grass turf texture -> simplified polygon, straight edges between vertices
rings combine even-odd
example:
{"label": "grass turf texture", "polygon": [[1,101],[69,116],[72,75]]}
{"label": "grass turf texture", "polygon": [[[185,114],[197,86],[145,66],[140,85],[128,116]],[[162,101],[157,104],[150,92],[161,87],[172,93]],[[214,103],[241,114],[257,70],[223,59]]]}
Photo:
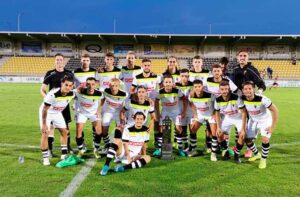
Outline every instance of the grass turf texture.
{"label": "grass turf texture", "polygon": [[[266,170],[258,170],[258,161],[253,163],[245,162],[237,166],[232,160],[211,162],[208,155],[192,158],[179,158],[177,155],[175,161],[163,161],[153,158],[151,163],[144,168],[123,173],[110,173],[105,177],[98,176],[99,171],[103,164],[105,159],[100,159],[75,194],[75,196],[135,196],[139,195],[150,196],[197,196],[201,195],[216,196],[296,196],[300,196],[300,145],[271,147]],[[59,135],[56,130],[55,137],[55,153],[57,157],[51,159],[51,167],[45,167],[40,163],[41,155],[39,148],[25,148],[0,146],[0,190],[1,196],[57,196],[66,188],[73,178],[80,170],[82,165],[75,166],[63,169],[59,169],[54,167],[59,160],[60,150]],[[39,146],[40,138],[38,118],[38,109],[42,101],[39,91],[40,85],[36,84],[5,84],[1,83],[0,90],[1,115],[0,120],[0,144],[11,144]],[[279,121],[271,140],[271,144],[291,143],[300,141],[299,132],[300,134],[298,116],[300,109],[300,89],[294,88],[280,88],[264,93],[278,106],[280,113]],[[92,146],[91,125],[87,124],[85,130],[86,141],[90,150]],[[204,142],[203,128],[198,133],[198,147],[202,149]],[[71,127],[72,146],[75,147],[75,127],[73,121]],[[23,164],[18,164],[18,156],[24,156],[25,160]],[[149,144],[149,150],[153,150],[153,134]],[[256,143],[260,147],[260,138]],[[92,157],[92,153],[88,153],[87,157]],[[231,141],[234,142],[232,134]],[[115,166],[112,162],[111,167]]]}

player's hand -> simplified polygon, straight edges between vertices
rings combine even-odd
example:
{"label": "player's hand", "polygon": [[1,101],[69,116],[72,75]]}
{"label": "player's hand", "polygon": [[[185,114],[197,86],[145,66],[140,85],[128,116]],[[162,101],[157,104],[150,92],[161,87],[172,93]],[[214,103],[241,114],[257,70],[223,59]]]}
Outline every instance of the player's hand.
{"label": "player's hand", "polygon": [[219,137],[222,136],[223,133],[221,129],[218,127],[217,130],[217,134]]}
{"label": "player's hand", "polygon": [[182,119],[186,116],[186,112],[182,112],[180,115]]}
{"label": "player's hand", "polygon": [[239,131],[239,137],[242,137],[240,138],[245,139],[245,137],[246,133],[244,129],[243,129]]}

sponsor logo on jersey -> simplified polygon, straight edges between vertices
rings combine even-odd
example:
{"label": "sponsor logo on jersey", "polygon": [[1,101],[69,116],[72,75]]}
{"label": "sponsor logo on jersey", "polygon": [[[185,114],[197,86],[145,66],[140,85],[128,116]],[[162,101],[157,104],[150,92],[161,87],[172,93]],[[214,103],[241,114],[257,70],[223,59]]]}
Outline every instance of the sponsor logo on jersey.
{"label": "sponsor logo on jersey", "polygon": [[80,106],[87,108],[91,108],[93,105],[94,104],[84,103],[85,102],[80,102]]}

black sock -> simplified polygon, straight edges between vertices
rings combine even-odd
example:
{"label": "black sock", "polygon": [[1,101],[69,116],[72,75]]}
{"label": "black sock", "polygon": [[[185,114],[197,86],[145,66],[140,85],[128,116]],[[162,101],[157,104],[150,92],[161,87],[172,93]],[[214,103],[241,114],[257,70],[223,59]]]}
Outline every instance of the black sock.
{"label": "black sock", "polygon": [[212,147],[212,138],[208,136],[206,136],[206,147],[209,149],[213,148]]}
{"label": "black sock", "polygon": [[267,159],[269,151],[270,145],[269,143],[266,144],[262,143],[262,157],[263,159]]}
{"label": "black sock", "polygon": [[157,135],[157,139],[158,145],[157,143],[157,148],[161,148],[162,146],[162,138],[163,134],[159,132]]}
{"label": "black sock", "polygon": [[68,153],[68,149],[67,145],[61,145],[61,153],[62,155],[66,155]]}
{"label": "black sock", "polygon": [[101,137],[101,134],[97,134],[95,133],[93,141],[93,144],[95,149],[99,149]]}
{"label": "black sock", "polygon": [[106,160],[105,165],[109,166],[109,165],[111,161],[115,156],[116,154],[117,149],[118,151],[118,145],[114,143],[111,143],[109,148],[108,151]]}
{"label": "black sock", "polygon": [[197,137],[196,133],[194,134],[190,134],[190,145],[191,149],[195,149],[197,146]]}
{"label": "black sock", "polygon": [[252,144],[247,144],[247,146],[255,155],[258,154],[258,151],[256,146],[254,142],[250,143]]}
{"label": "black sock", "polygon": [[220,143],[221,145],[221,150],[227,150],[228,148],[226,140],[225,140]]}
{"label": "black sock", "polygon": [[213,136],[212,139],[212,152],[215,153],[216,153],[218,146],[218,141],[216,136]]}
{"label": "black sock", "polygon": [[182,149],[182,134],[178,134],[178,132],[176,136],[178,147],[178,149]]}
{"label": "black sock", "polygon": [[105,143],[105,146],[109,146],[110,139],[108,134],[104,135],[102,135],[104,143]]}
{"label": "black sock", "polygon": [[53,150],[53,146],[54,138],[53,136],[48,136],[48,147],[51,152]]}
{"label": "black sock", "polygon": [[142,158],[142,159],[137,160],[133,162],[131,162],[131,163],[124,166],[124,169],[128,169],[141,168],[141,167],[146,165],[146,161]]}
{"label": "black sock", "polygon": [[49,158],[49,154],[48,149],[41,149],[43,158]]}
{"label": "black sock", "polygon": [[242,143],[242,145],[238,143],[236,143],[236,148],[234,152],[235,153],[235,157],[239,157],[240,153],[241,149],[242,151],[243,145]]}
{"label": "black sock", "polygon": [[76,142],[79,150],[82,150],[83,148],[83,139],[81,136],[80,138],[76,138]]}

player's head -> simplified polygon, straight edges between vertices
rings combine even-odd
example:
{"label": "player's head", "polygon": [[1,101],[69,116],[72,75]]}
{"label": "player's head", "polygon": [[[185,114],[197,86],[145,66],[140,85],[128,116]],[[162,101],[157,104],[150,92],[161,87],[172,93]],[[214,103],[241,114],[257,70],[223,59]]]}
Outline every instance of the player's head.
{"label": "player's head", "polygon": [[200,80],[196,79],[195,81],[194,79],[193,86],[193,91],[198,94],[200,94],[203,90],[203,84],[202,80]]}
{"label": "player's head", "polygon": [[126,56],[127,64],[129,65],[133,65],[135,61],[135,52],[132,51],[128,51],[127,55]]}
{"label": "player's head", "polygon": [[56,70],[60,71],[64,71],[63,70],[65,66],[64,61],[64,55],[60,53],[56,53],[54,57],[55,57],[55,66]]}
{"label": "player's head", "polygon": [[222,75],[222,69],[220,65],[218,64],[214,64],[212,67],[212,74],[214,78],[220,78]]}
{"label": "player's head", "polygon": [[111,91],[115,93],[118,92],[118,91],[120,87],[120,80],[118,78],[114,78],[110,80],[110,87]]}
{"label": "player's head", "polygon": [[146,58],[142,60],[142,68],[144,73],[148,73],[151,72],[151,60]]}
{"label": "player's head", "polygon": [[222,57],[219,61],[219,63],[222,69],[223,73],[227,73],[226,72],[228,68],[229,61],[227,57]]}
{"label": "player's head", "polygon": [[168,70],[171,70],[176,69],[177,65],[177,58],[174,56],[170,56],[167,61],[168,66]]}
{"label": "player's head", "polygon": [[167,89],[172,89],[173,85],[173,79],[172,75],[168,74],[165,74],[163,77],[163,86]]}
{"label": "player's head", "polygon": [[219,87],[219,89],[222,96],[227,97],[229,95],[230,91],[229,80],[225,79],[224,79],[220,82]]}
{"label": "player's head", "polygon": [[203,63],[203,58],[202,60],[201,56],[197,55],[195,56],[194,56],[193,60],[192,65],[194,69],[202,69]]}
{"label": "player's head", "polygon": [[93,77],[88,77],[86,80],[86,86],[89,91],[92,91],[96,89],[96,84],[97,86],[96,79]]}
{"label": "player's head", "polygon": [[73,88],[74,82],[74,78],[71,76],[65,75],[61,80],[61,91],[64,93],[69,93]]}
{"label": "player's head", "polygon": [[242,90],[243,94],[247,97],[251,97],[254,96],[255,92],[255,83],[254,85],[253,81],[245,81],[242,85]]}
{"label": "player's head", "polygon": [[237,58],[238,62],[240,65],[244,65],[248,64],[249,58],[249,54],[247,50],[240,50],[237,54]]}
{"label": "player's head", "polygon": [[134,115],[135,126],[139,128],[140,128],[142,127],[146,117],[145,116],[143,112],[136,112]]}
{"label": "player's head", "polygon": [[109,66],[113,66],[115,57],[113,53],[112,52],[108,52],[107,54],[106,52],[105,59],[104,60],[106,65]]}
{"label": "player's head", "polygon": [[90,59],[90,55],[88,54],[84,54],[81,56],[81,60],[82,68],[85,69],[89,68],[91,62]]}
{"label": "player's head", "polygon": [[136,90],[136,92],[138,99],[144,100],[145,99],[147,95],[146,88],[143,86],[138,86]]}
{"label": "player's head", "polygon": [[187,69],[181,69],[180,72],[180,81],[183,83],[187,83],[189,78],[189,70]]}

